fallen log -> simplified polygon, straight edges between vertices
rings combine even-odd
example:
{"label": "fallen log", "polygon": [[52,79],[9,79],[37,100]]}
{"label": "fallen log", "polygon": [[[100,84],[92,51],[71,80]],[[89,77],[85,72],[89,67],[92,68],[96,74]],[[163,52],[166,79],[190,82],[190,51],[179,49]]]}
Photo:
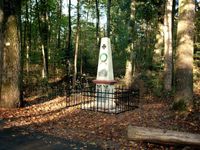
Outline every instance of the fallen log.
{"label": "fallen log", "polygon": [[132,140],[138,141],[136,140],[150,142],[155,143],[172,144],[189,145],[200,146],[200,134],[194,134],[186,132],[179,132],[170,130],[160,129],[150,128],[133,126],[129,125],[128,128],[128,137],[131,141]]}

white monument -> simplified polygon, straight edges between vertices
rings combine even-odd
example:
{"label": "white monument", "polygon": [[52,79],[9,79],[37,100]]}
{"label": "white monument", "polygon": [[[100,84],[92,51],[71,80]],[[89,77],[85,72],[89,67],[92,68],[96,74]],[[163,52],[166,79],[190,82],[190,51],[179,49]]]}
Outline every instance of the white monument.
{"label": "white monument", "polygon": [[96,104],[98,108],[112,109],[116,107],[114,100],[114,84],[117,82],[114,80],[113,67],[112,56],[111,47],[111,43],[109,38],[105,37],[101,39],[101,43],[99,55],[98,66],[97,72],[97,76],[96,80],[93,81],[96,85],[97,98],[96,99]]}

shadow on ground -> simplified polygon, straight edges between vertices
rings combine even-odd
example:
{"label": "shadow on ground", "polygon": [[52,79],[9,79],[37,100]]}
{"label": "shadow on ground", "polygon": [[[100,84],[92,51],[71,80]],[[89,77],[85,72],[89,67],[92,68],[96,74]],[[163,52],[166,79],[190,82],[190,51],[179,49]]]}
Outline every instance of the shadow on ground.
{"label": "shadow on ground", "polygon": [[93,144],[85,143],[79,141],[71,140],[66,140],[66,139],[48,135],[40,133],[33,132],[29,132],[21,128],[11,128],[9,129],[1,129],[0,132],[0,150],[65,150],[63,149],[72,150],[76,149],[89,150],[98,150],[102,149],[101,147]]}

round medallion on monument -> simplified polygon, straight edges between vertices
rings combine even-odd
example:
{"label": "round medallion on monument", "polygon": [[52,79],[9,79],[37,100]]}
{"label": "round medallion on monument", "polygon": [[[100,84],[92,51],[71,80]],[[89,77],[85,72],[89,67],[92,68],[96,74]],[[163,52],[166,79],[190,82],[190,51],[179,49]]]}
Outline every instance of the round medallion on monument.
{"label": "round medallion on monument", "polygon": [[106,61],[108,56],[107,55],[106,53],[102,53],[100,56],[100,58],[101,62],[105,62]]}

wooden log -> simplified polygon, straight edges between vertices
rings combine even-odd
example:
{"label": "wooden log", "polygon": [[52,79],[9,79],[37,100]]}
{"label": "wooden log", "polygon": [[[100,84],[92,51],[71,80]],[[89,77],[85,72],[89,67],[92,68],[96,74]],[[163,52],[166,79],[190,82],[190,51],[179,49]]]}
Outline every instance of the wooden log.
{"label": "wooden log", "polygon": [[128,128],[128,138],[131,140],[136,140],[156,143],[171,144],[189,145],[200,146],[200,134],[194,134],[186,132],[180,132],[169,130],[160,129],[141,127],[133,126],[129,125]]}

